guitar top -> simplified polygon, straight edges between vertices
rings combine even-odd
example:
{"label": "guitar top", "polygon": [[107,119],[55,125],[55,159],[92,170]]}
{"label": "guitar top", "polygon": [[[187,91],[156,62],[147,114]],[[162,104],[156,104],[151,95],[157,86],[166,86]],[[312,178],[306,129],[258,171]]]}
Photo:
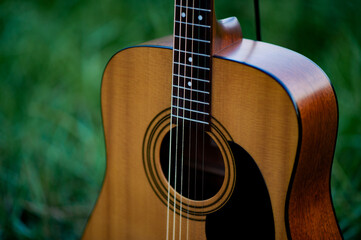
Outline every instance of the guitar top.
{"label": "guitar top", "polygon": [[174,35],[125,49],[115,54],[108,63],[103,76],[101,95],[107,158],[107,167],[101,192],[84,231],[83,240],[102,239],[155,239],[177,240],[186,239],[265,239],[269,240],[298,239],[343,239],[333,209],[330,191],[330,175],[337,133],[338,113],[336,97],[329,80],[323,71],[309,59],[293,51],[267,43],[243,39],[240,25],[235,17],[216,21],[213,0],[176,0],[174,12]]}

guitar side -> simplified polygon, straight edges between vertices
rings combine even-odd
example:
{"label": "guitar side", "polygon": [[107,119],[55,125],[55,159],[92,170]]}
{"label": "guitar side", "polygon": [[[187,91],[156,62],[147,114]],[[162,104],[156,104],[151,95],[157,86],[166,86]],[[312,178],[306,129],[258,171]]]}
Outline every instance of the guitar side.
{"label": "guitar side", "polygon": [[[330,173],[337,130],[337,104],[333,90],[326,76],[316,65],[306,58],[289,50],[272,45],[243,39],[217,53],[213,60],[212,115],[227,131],[232,141],[240,146],[250,154],[261,172],[270,197],[274,222],[275,239],[342,239],[334,214],[330,193]],[[96,205],[84,233],[83,239],[164,239],[167,222],[167,207],[159,198],[149,182],[143,159],[144,137],[153,119],[168,108],[170,104],[172,65],[171,39],[163,39],[146,45],[126,49],[118,53],[110,60],[104,73],[102,84],[102,112],[105,135],[107,158],[107,166],[102,189]],[[188,231],[193,239],[206,239],[206,220],[190,221]],[[177,217],[176,226],[183,226],[186,222],[180,223]],[[156,144],[154,151],[156,155],[159,150]]]}

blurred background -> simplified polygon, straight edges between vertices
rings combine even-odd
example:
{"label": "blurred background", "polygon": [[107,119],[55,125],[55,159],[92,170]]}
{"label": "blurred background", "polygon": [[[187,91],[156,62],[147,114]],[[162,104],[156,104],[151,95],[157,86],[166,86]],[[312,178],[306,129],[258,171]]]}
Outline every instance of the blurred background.
{"label": "blurred background", "polygon": [[[105,151],[100,110],[100,88],[102,73],[107,62],[113,54],[122,48],[167,35],[172,34],[173,1],[157,0],[31,0],[0,0],[0,239],[79,239],[99,191],[105,168]],[[263,41],[282,46],[296,51],[315,61],[330,77],[338,97],[340,117],[337,145],[332,172],[332,193],[337,217],[345,239],[361,239],[361,42],[360,19],[361,0],[290,0],[261,1],[262,33]],[[253,0],[217,0],[216,7],[218,19],[236,15],[241,22],[245,38],[255,39]]]}

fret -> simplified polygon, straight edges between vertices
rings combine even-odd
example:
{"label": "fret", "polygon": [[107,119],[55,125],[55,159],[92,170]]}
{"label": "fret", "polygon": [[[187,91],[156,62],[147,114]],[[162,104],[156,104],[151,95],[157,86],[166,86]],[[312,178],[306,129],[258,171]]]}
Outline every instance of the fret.
{"label": "fret", "polygon": [[183,6],[187,6],[192,7],[204,9],[212,9],[212,4],[211,0],[175,0],[175,5]]}
{"label": "fret", "polygon": [[211,34],[210,36],[211,31],[210,28],[205,27],[205,26],[209,26],[209,24],[205,22],[202,23],[202,26],[198,26],[201,25],[197,23],[193,23],[191,20],[188,24],[183,18],[182,21],[178,21],[178,19],[175,23],[175,31],[174,33],[179,36],[183,36],[191,38],[196,38],[206,40],[211,40]]}
{"label": "fret", "polygon": [[206,9],[193,7],[185,6],[181,5],[183,6],[177,4],[176,7],[184,8],[194,10],[203,11],[207,12],[211,12],[211,9]]}
{"label": "fret", "polygon": [[207,70],[203,70],[203,69],[187,67],[182,65],[174,65],[173,72],[175,74],[183,75],[190,76],[188,77],[194,76],[200,79],[210,79],[211,75],[211,71]]}
{"label": "fret", "polygon": [[192,118],[205,120],[209,118],[210,112],[210,106],[208,105],[203,105],[195,103],[185,102],[183,102],[179,100],[175,101],[177,99],[173,99],[172,104],[172,112],[177,115]]}
{"label": "fret", "polygon": [[211,28],[211,26],[207,25],[198,24],[185,22],[180,21],[176,20],[175,22],[180,24],[184,24],[194,26],[207,28]]}
{"label": "fret", "polygon": [[196,52],[187,51],[178,49],[174,49],[174,51],[185,53],[195,55],[206,57],[210,58],[210,55],[206,54],[204,54]]}
{"label": "fret", "polygon": [[[197,112],[208,113],[208,114],[202,114],[205,115],[209,115],[209,109],[209,105],[206,105],[192,102],[188,102],[182,101],[178,99],[173,99],[172,102],[172,106],[182,109],[181,108],[189,109],[191,111],[178,111],[179,113],[178,115],[186,116],[187,117],[198,116],[200,117],[202,115],[196,115],[199,114],[195,112]],[[173,112],[176,110],[173,108],[174,111]]]}
{"label": "fret", "polygon": [[[202,54],[207,54],[210,52],[211,48],[211,44],[209,43],[199,41],[195,41],[189,40],[182,38],[174,37],[174,48],[176,49],[180,49],[186,51],[192,51],[195,49]],[[189,38],[189,36],[182,36],[183,34],[180,36]],[[204,38],[196,38],[198,39],[202,39]],[[179,36],[178,33],[177,36]],[[196,37],[194,36],[193,36],[194,38]],[[203,39],[205,40],[207,40],[207,39]]]}
{"label": "fret", "polygon": [[172,86],[180,89],[191,91],[193,92],[197,92],[205,94],[211,94],[207,91],[205,91],[194,89],[184,87],[182,86],[174,85]]}
{"label": "fret", "polygon": [[173,108],[179,109],[192,112],[201,114],[205,115],[209,115],[209,113],[196,110],[192,109],[190,109],[178,106],[172,105],[172,109]]}
{"label": "fret", "polygon": [[[190,24],[184,24],[186,23],[180,21],[176,21],[175,24],[174,29],[174,33],[175,35],[189,38],[193,38],[211,41],[212,37],[211,30],[212,29],[198,26],[193,26]],[[203,44],[199,42],[192,44],[197,47],[197,44]],[[208,54],[208,52],[203,52],[203,48],[201,53]],[[182,49],[184,50],[191,51],[191,49]],[[183,43],[186,40],[182,40]]]}
{"label": "fret", "polygon": [[209,70],[205,70],[198,68],[194,68],[180,64],[176,65],[174,64],[173,70],[173,74],[183,75],[191,77],[194,76],[197,78],[202,79],[211,80],[211,71]]}
{"label": "fret", "polygon": [[175,20],[181,20],[179,21],[187,20],[184,22],[188,22],[201,23],[204,25],[206,24],[203,23],[208,23],[206,25],[210,25],[212,18],[212,13],[198,11],[196,10],[178,9],[176,9],[175,16]]}
{"label": "fret", "polygon": [[[177,49],[181,49],[187,51],[192,51],[193,49],[197,49],[200,53],[205,54],[209,53],[209,52],[211,49],[211,44],[206,42],[204,42],[208,40],[206,39],[203,40],[205,41],[193,41],[192,42],[191,37],[183,36],[181,37],[174,37],[174,47]],[[202,39],[200,38],[195,38],[198,39]],[[185,39],[188,38],[190,39]]]}
{"label": "fret", "polygon": [[210,69],[211,68],[204,67],[193,65],[186,64],[184,63],[174,62],[174,64],[178,64],[184,66],[194,68],[196,68],[209,71]]}
{"label": "fret", "polygon": [[175,118],[179,118],[181,119],[190,121],[200,123],[209,125],[208,124],[210,123],[203,121],[189,118],[176,115],[172,114],[172,118],[175,117]]}
{"label": "fret", "polygon": [[[178,101],[176,105],[181,106],[187,106],[190,104],[195,104],[194,100],[197,101],[199,101],[205,103],[210,103],[211,99],[210,98],[210,94],[203,93],[192,91],[187,90],[183,89],[173,88],[172,95],[175,97],[179,97],[191,100],[193,101],[188,101],[182,100],[184,101]],[[208,104],[204,104],[202,105],[206,105]]]}
{"label": "fret", "polygon": [[190,77],[182,75],[177,74],[173,74],[173,76],[180,77],[192,80],[203,82],[207,83],[211,82],[209,80],[201,79],[193,77]]}
{"label": "fret", "polygon": [[190,99],[182,97],[176,96],[172,96],[172,98],[174,98],[182,100],[196,103],[204,105],[209,105],[209,103],[207,102],[200,101],[198,100]]}
{"label": "fret", "polygon": [[[174,54],[174,61],[191,64],[203,67],[208,68],[212,67],[211,66],[210,58],[197,55],[188,54],[180,52],[175,51]],[[204,78],[208,80],[208,77]],[[203,77],[198,77],[201,78]],[[186,73],[185,75],[187,75]],[[193,76],[195,76],[194,74]]]}
{"label": "fret", "polygon": [[197,23],[205,25],[211,25],[212,18],[212,14],[209,12],[204,12],[196,10],[180,9],[176,9],[175,14],[175,20],[177,20],[190,23]]}
{"label": "fret", "polygon": [[175,37],[184,39],[188,40],[201,42],[206,43],[210,43],[210,41],[208,40],[204,40],[195,38],[191,38],[182,36],[174,35]]}
{"label": "fret", "polygon": [[210,84],[205,82],[201,82],[189,80],[190,79],[180,78],[174,77],[173,81],[173,85],[176,86],[182,86],[186,87],[190,89],[192,89],[192,95],[194,95],[194,92],[199,93],[194,90],[208,91],[210,88]]}

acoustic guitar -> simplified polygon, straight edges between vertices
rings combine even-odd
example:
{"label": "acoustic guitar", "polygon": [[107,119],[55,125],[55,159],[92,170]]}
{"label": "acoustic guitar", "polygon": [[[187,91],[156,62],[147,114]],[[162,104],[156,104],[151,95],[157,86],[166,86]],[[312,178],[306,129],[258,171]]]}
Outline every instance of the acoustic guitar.
{"label": "acoustic guitar", "polygon": [[83,234],[83,240],[115,239],[120,240],[195,240],[251,239],[272,240],[343,239],[333,209],[330,191],[330,174],[336,139],[338,123],[338,110],[335,94],[328,78],[318,66],[306,57],[287,49],[267,43],[242,38],[241,27],[235,17],[217,21],[214,12],[214,2],[210,0],[175,0],[174,35],[133,47],[127,48],[115,54],[108,63],[102,79],[101,98],[102,113],[105,136],[107,164],[102,190]]}

